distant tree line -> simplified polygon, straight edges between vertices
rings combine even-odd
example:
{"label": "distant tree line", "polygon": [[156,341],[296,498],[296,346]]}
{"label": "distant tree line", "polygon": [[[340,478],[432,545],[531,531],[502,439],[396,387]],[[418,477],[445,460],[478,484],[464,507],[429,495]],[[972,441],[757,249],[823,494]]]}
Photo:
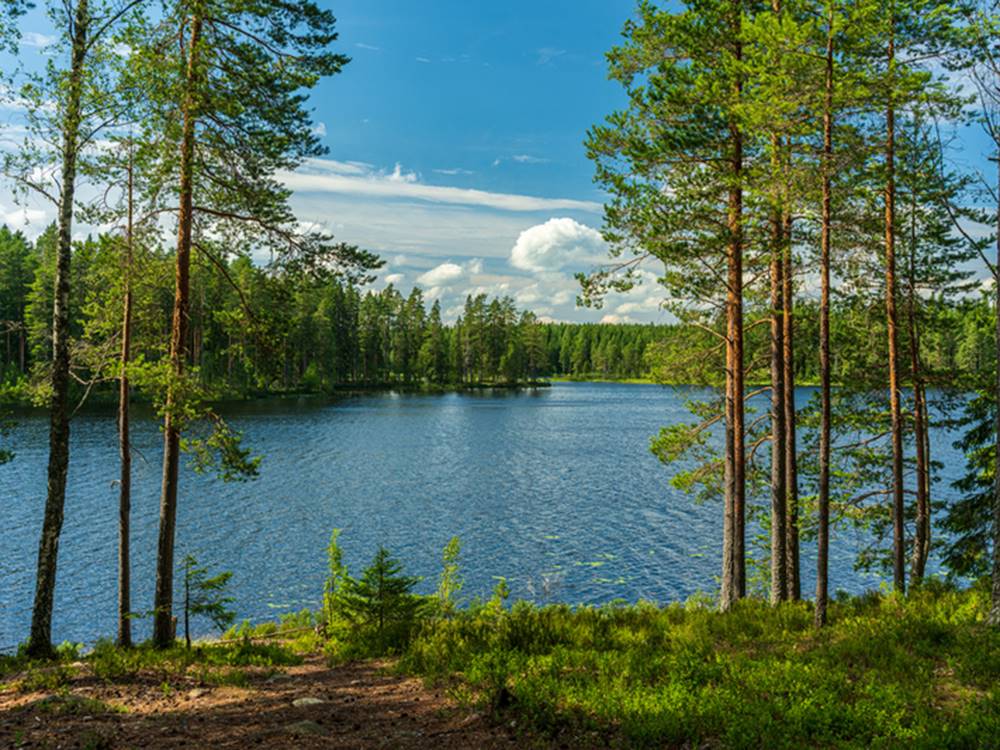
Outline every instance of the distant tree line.
{"label": "distant tree line", "polygon": [[[685,373],[684,361],[703,349],[702,332],[690,324],[618,324],[541,322],[533,312],[518,310],[510,297],[469,296],[455,322],[443,323],[440,301],[428,302],[418,287],[405,296],[392,285],[374,292],[336,278],[309,279],[297,274],[273,274],[242,257],[226,264],[226,278],[209,267],[194,266],[187,363],[210,390],[220,396],[289,391],[321,391],[349,385],[420,385],[517,384],[542,378],[619,379],[653,378],[662,382],[698,383],[714,373],[697,357]],[[25,397],[44,377],[51,358],[51,317],[55,227],[49,227],[33,243],[5,226],[0,228],[0,370],[6,398]],[[96,390],[115,381],[117,331],[109,326],[121,316],[123,299],[108,294],[120,269],[120,251],[106,237],[76,243],[73,252],[72,358],[80,389],[94,381]],[[924,312],[928,320],[920,346],[930,382],[952,383],[957,372],[973,377],[988,372],[995,355],[990,303],[983,297],[968,296],[958,301],[929,302]],[[162,335],[171,325],[170,253],[159,253],[144,260],[145,274],[135,296],[137,361],[152,362],[163,356]],[[807,333],[817,325],[817,306],[805,300],[796,309],[804,344],[795,351],[795,372],[799,383],[817,382],[816,352]],[[859,327],[878,325],[878,311],[840,303],[834,335],[850,336]],[[834,381],[848,377],[855,364],[848,350],[839,350],[833,362]],[[748,379],[766,382],[766,369],[749,369]]]}

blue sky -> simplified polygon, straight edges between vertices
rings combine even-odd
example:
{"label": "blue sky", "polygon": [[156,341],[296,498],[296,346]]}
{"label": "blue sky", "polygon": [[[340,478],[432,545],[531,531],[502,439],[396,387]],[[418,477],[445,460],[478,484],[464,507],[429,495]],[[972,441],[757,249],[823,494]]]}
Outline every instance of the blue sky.
{"label": "blue sky", "polygon": [[[501,3],[438,0],[420,4],[404,0],[338,0],[329,4],[338,19],[338,50],[353,58],[342,73],[320,83],[312,97],[316,126],[330,154],[282,177],[294,189],[293,206],[302,220],[322,225],[341,239],[377,252],[388,262],[375,288],[393,283],[405,294],[418,284],[430,299],[440,299],[447,318],[455,318],[467,294],[512,295],[520,306],[556,320],[666,321],[671,318],[659,307],[664,295],[651,270],[644,272],[644,284],[626,295],[610,295],[603,310],[576,309],[578,285],[572,275],[606,259],[606,248],[600,236],[602,195],[592,181],[593,169],[583,150],[586,130],[625,103],[621,88],[606,79],[605,52],[617,43],[623,23],[634,12],[634,0],[511,0]],[[40,59],[49,31],[45,16],[37,8],[23,22],[22,56],[28,65]],[[0,218],[33,234],[52,218],[52,209],[19,209],[0,195]],[[978,133],[963,133],[964,148],[951,155],[965,166],[981,166],[986,140]]]}
{"label": "blue sky", "polygon": [[328,162],[305,167],[316,179],[295,181],[297,209],[308,218],[323,218],[338,236],[381,252],[389,263],[384,277],[406,291],[416,282],[452,311],[470,291],[514,295],[521,304],[555,318],[599,320],[610,311],[575,311],[576,284],[571,275],[605,255],[599,236],[601,195],[592,182],[593,169],[582,148],[587,128],[624,102],[621,89],[607,80],[604,53],[616,43],[622,25],[635,8],[632,0],[603,0],[488,3],[450,1],[416,4],[399,0],[352,0],[331,5],[339,21],[340,49],[353,58],[342,74],[322,83],[314,96],[316,118],[330,152]]}

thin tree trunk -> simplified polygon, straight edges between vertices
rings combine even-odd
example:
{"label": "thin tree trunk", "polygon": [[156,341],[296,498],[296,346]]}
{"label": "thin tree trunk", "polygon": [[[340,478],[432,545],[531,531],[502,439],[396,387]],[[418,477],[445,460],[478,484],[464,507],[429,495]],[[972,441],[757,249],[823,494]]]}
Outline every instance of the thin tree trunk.
{"label": "thin tree trunk", "polygon": [[124,293],[120,363],[119,416],[120,488],[119,515],[119,586],[118,619],[118,645],[124,647],[132,646],[131,627],[130,555],[131,469],[130,430],[129,414],[130,387],[127,369],[130,359],[131,343],[133,241],[133,191],[134,183],[133,146],[130,141],[129,148],[127,224],[126,233],[124,272],[125,289]]}
{"label": "thin tree trunk", "polygon": [[49,657],[52,653],[51,626],[56,577],[59,540],[62,530],[69,459],[69,421],[68,402],[70,359],[69,349],[70,319],[69,307],[72,227],[84,70],[86,60],[90,14],[87,0],[78,0],[72,27],[71,65],[62,127],[63,131],[61,189],[59,211],[52,336],[53,357],[51,378],[50,437],[46,503],[39,547],[36,588],[27,654],[34,657]]}
{"label": "thin tree trunk", "polygon": [[[729,486],[731,513],[731,580],[728,592],[724,592],[723,607],[728,609],[736,599],[742,598],[746,592],[745,563],[745,431],[742,278],[742,218],[743,198],[741,185],[743,162],[742,134],[738,125],[732,123],[730,127],[732,144],[731,167],[732,182],[728,202],[728,297],[727,301],[728,335],[730,352],[728,373],[729,381],[729,410],[731,438],[727,448],[731,455],[731,473]],[[737,40],[736,47],[737,60],[741,54],[741,44]],[[737,2],[737,35],[740,27],[739,6]]]}
{"label": "thin tree trunk", "polygon": [[[178,235],[175,283],[176,287],[172,322],[170,352],[171,366],[175,378],[183,377],[187,353],[186,347],[189,310],[190,255],[192,242],[193,170],[195,132],[194,91],[197,73],[197,56],[202,24],[200,16],[193,16],[191,22],[187,66],[180,163]],[[174,639],[172,616],[174,553],[177,502],[180,429],[173,415],[176,407],[174,387],[168,388],[164,429],[164,452],[155,600],[154,643],[159,648],[169,647]]]}
{"label": "thin tree trunk", "polygon": [[[783,248],[784,240],[782,207],[784,203],[779,178],[781,173],[782,145],[780,136],[775,135],[771,137],[772,206],[772,243],[770,267],[770,301],[771,309],[770,332],[771,426],[771,502],[770,557],[771,579],[770,599],[773,606],[787,598],[787,553],[785,532],[787,495],[786,491],[785,442],[786,437],[784,397],[783,290]],[[782,0],[771,0],[772,11],[780,18]]]}
{"label": "thin tree trunk", "polygon": [[797,454],[794,353],[794,298],[792,256],[792,219],[787,210],[784,217],[783,300],[784,305],[783,326],[783,344],[785,425],[786,431],[785,443],[786,493],[786,511],[787,599],[797,602],[801,597],[801,579],[800,572],[797,469]]}
{"label": "thin tree trunk", "polygon": [[[995,480],[993,504],[993,541],[992,591],[989,621],[992,626],[1000,628],[1000,403],[997,403],[995,415]],[[1000,199],[998,199],[996,221],[996,256],[994,277],[995,333],[996,354],[995,371],[995,397],[1000,400]],[[998,178],[998,190],[1000,190],[1000,148],[997,152]]]}
{"label": "thin tree trunk", "polygon": [[831,175],[833,147],[834,35],[834,8],[831,0],[829,6],[825,66],[823,132],[821,262],[821,294],[819,315],[820,407],[818,508],[816,604],[814,614],[816,627],[823,627],[827,621],[828,597],[830,475],[831,401],[830,352],[830,278],[832,214]]}
{"label": "thin tree trunk", "polygon": [[894,137],[895,121],[893,74],[895,67],[894,10],[890,10],[889,38],[887,54],[889,85],[886,113],[886,132],[885,153],[886,171],[885,194],[885,245],[886,307],[891,425],[892,459],[893,576],[894,590],[905,594],[905,549],[902,420],[899,386],[899,361],[896,301],[897,295],[895,245],[895,141]]}
{"label": "thin tree trunk", "polygon": [[[911,560],[911,580],[917,584],[923,578],[930,545],[929,456],[927,434],[925,394],[920,357],[920,344],[917,317],[916,267],[917,235],[916,217],[917,207],[916,194],[914,190],[911,197],[910,246],[908,269],[908,333],[910,352],[911,379],[914,398],[913,410],[916,463],[916,511],[913,546]],[[918,126],[915,120],[914,129]]]}
{"label": "thin tree trunk", "polygon": [[[786,430],[785,425],[783,341],[783,227],[780,209],[776,204],[776,213],[772,220],[772,254],[770,267],[771,287],[771,320],[770,324],[771,346],[770,372],[771,378],[771,588],[770,597],[773,605],[786,599],[787,589],[786,513],[786,487],[785,446]],[[777,159],[778,139],[774,137],[772,144]]]}

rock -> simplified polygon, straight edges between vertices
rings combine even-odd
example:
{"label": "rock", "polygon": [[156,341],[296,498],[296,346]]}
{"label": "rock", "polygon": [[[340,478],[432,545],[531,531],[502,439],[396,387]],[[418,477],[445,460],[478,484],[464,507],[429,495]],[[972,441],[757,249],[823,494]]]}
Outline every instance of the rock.
{"label": "rock", "polygon": [[322,704],[326,702],[321,699],[313,697],[304,697],[293,700],[293,706],[300,708],[303,707],[308,707]]}
{"label": "rock", "polygon": [[323,735],[327,734],[327,730],[315,722],[306,720],[304,721],[296,722],[285,727],[286,732],[297,735]]}
{"label": "rock", "polygon": [[207,689],[196,688],[191,690],[187,694],[188,699],[197,699],[209,693]]}

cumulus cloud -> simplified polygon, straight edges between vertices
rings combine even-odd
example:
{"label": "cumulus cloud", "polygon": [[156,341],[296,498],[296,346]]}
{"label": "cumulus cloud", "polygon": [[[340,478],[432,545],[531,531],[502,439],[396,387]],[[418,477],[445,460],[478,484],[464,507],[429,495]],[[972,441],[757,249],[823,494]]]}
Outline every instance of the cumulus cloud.
{"label": "cumulus cloud", "polygon": [[607,314],[601,318],[600,322],[604,324],[611,324],[634,323],[635,321],[627,315]]}
{"label": "cumulus cloud", "polygon": [[401,273],[393,273],[385,276],[386,283],[398,286],[405,278],[405,275]]}
{"label": "cumulus cloud", "polygon": [[556,271],[570,266],[579,267],[599,262],[606,257],[607,249],[600,232],[569,218],[554,218],[521,232],[510,254],[510,264],[518,269],[537,272]]}
{"label": "cumulus cloud", "polygon": [[451,262],[445,262],[424,273],[417,278],[417,283],[433,287],[438,286],[445,286],[459,279],[465,274],[465,270],[461,266]]}

